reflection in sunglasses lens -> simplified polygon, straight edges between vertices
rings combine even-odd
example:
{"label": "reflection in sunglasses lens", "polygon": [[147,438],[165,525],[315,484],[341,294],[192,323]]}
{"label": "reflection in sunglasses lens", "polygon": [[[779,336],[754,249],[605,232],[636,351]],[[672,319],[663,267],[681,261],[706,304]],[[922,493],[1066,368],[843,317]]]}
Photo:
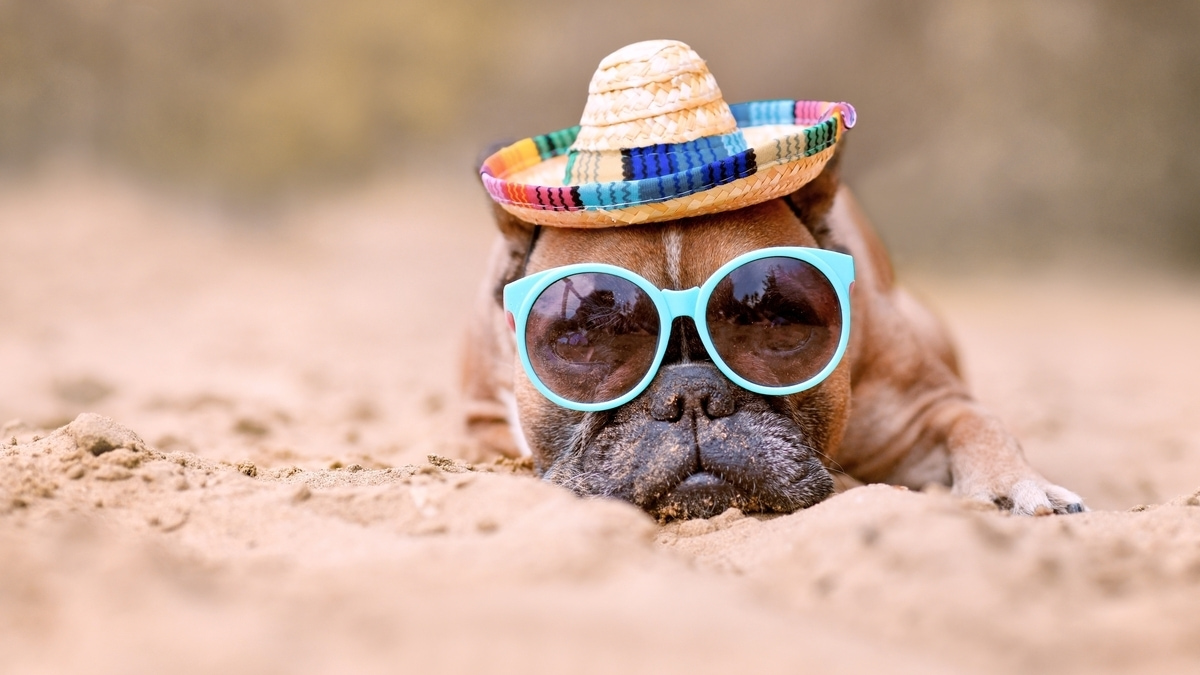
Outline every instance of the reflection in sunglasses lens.
{"label": "reflection in sunglasses lens", "polygon": [[837,294],[830,281],[823,273],[807,262],[787,257],[771,257],[752,261],[735,269],[717,284],[710,297],[706,311],[708,331],[718,355],[738,375],[758,385],[776,387],[790,386],[806,381],[820,372],[834,357],[842,330],[842,317]]}
{"label": "reflection in sunglasses lens", "polygon": [[552,391],[565,399],[581,403],[596,403],[615,399],[631,390],[646,375],[652,364],[659,340],[660,324],[657,309],[649,295],[635,284],[623,278],[604,273],[579,273],[559,279],[542,291],[530,311],[525,328],[525,341],[530,362],[538,378]]}

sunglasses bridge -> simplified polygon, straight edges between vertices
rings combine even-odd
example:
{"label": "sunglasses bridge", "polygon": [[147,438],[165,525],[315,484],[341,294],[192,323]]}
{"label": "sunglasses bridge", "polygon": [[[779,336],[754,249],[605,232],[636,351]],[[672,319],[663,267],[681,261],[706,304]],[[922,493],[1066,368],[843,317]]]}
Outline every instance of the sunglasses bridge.
{"label": "sunglasses bridge", "polygon": [[684,290],[659,289],[667,309],[669,316],[664,317],[664,323],[669,326],[675,318],[684,317],[690,317],[696,320],[697,304],[701,290],[699,286]]}

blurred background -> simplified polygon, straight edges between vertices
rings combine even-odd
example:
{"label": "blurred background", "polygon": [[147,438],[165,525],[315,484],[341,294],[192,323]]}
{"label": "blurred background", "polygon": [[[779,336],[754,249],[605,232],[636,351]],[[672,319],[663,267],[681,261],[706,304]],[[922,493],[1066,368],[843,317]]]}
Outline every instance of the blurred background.
{"label": "blurred background", "polygon": [[[1086,672],[1084,662],[1168,672],[1147,654],[1183,660],[1195,653],[1197,550],[1170,508],[1056,527],[995,522],[950,547],[950,521],[933,512],[918,541],[889,533],[852,568],[835,559],[879,527],[906,526],[905,513],[824,512],[802,530],[774,529],[760,559],[718,544],[688,569],[644,556],[649,538],[598,504],[539,501],[547,486],[458,481],[435,488],[428,456],[476,458],[464,431],[457,362],[474,309],[494,230],[474,162],[484,147],[577,124],[596,63],[619,47],[641,39],[678,38],[703,55],[730,102],[772,98],[847,100],[859,110],[842,167],[901,269],[902,280],[941,312],[958,344],[972,393],[1016,434],[1033,466],[1098,509],[1130,509],[1196,493],[1200,472],[1200,0],[506,0],[0,0],[0,667],[26,653],[47,672],[82,671],[43,658],[84,662],[89,672],[180,672],[222,672],[391,672],[432,649],[444,663],[547,652],[544,626],[572,637],[551,644],[582,672],[600,668],[579,655],[670,654],[686,634],[689,663],[752,652],[781,632],[808,630],[779,616],[871,617],[854,631],[887,635],[876,651],[893,660],[901,623],[935,660],[966,653],[980,668]],[[29,444],[86,411],[107,415],[177,461],[185,490],[154,460],[133,468],[115,452],[97,459],[116,473]],[[841,522],[845,545],[769,554]],[[730,584],[696,576],[711,564]]]}
{"label": "blurred background", "polygon": [[605,2],[346,0],[0,0],[0,173],[15,178],[69,162],[119,171],[167,192],[268,208],[291,195],[389,177],[438,176],[472,189],[474,159],[492,141],[542,133],[577,123],[591,73],[602,56],[634,40],[669,37],[690,43],[707,60],[729,101],[782,97],[852,101],[861,121],[849,142],[845,172],[903,267],[1043,266],[1067,260],[1132,260],[1137,265],[1200,267],[1200,124],[1200,4],[1194,0],[1131,2],[1112,0],[892,0]]}

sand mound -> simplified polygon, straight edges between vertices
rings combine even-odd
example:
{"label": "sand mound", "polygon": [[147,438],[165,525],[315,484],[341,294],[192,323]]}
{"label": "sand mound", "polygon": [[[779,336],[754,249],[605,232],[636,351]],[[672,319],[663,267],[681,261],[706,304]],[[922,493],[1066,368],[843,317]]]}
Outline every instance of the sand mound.
{"label": "sand mound", "polygon": [[502,465],[478,467],[435,456],[428,463],[388,469],[264,470],[148,448],[135,433],[105,417],[87,413],[42,439],[4,448],[0,488],[0,599],[4,654],[21,668],[110,672],[329,671],[351,659],[357,671],[388,672],[401,662],[420,671],[660,672],[686,662],[691,672],[723,672],[741,668],[885,669],[889,672],[988,671],[1050,667],[1071,672],[1167,672],[1200,658],[1200,614],[1200,492],[1151,509],[1035,519],[1012,517],[949,497],[875,485],[852,489],[804,512],[767,519],[730,511],[712,519],[658,526],[640,511],[613,501],[585,501]]}

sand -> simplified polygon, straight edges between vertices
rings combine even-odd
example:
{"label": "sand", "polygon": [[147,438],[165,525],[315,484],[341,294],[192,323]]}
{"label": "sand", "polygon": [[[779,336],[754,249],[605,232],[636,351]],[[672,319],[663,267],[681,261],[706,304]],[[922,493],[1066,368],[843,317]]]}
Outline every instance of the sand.
{"label": "sand", "polygon": [[96,172],[68,171],[6,183],[0,194],[0,673],[663,672],[1194,672],[1200,653],[1200,364],[1193,347],[1200,320],[1200,284],[1107,265],[1068,265],[1066,271],[950,278],[931,270],[909,271],[909,279],[952,326],[978,397],[1003,414],[1046,476],[1084,495],[1093,512],[1064,517],[1014,518],[937,491],[921,493],[877,485],[849,489],[806,511],[770,519],[729,512],[708,520],[660,525],[626,504],[578,498],[535,479],[520,463],[464,463],[469,448],[458,426],[456,351],[491,235],[485,204],[469,181],[413,182],[394,176],[348,193],[307,196],[267,213],[229,212],[160,196]]}

